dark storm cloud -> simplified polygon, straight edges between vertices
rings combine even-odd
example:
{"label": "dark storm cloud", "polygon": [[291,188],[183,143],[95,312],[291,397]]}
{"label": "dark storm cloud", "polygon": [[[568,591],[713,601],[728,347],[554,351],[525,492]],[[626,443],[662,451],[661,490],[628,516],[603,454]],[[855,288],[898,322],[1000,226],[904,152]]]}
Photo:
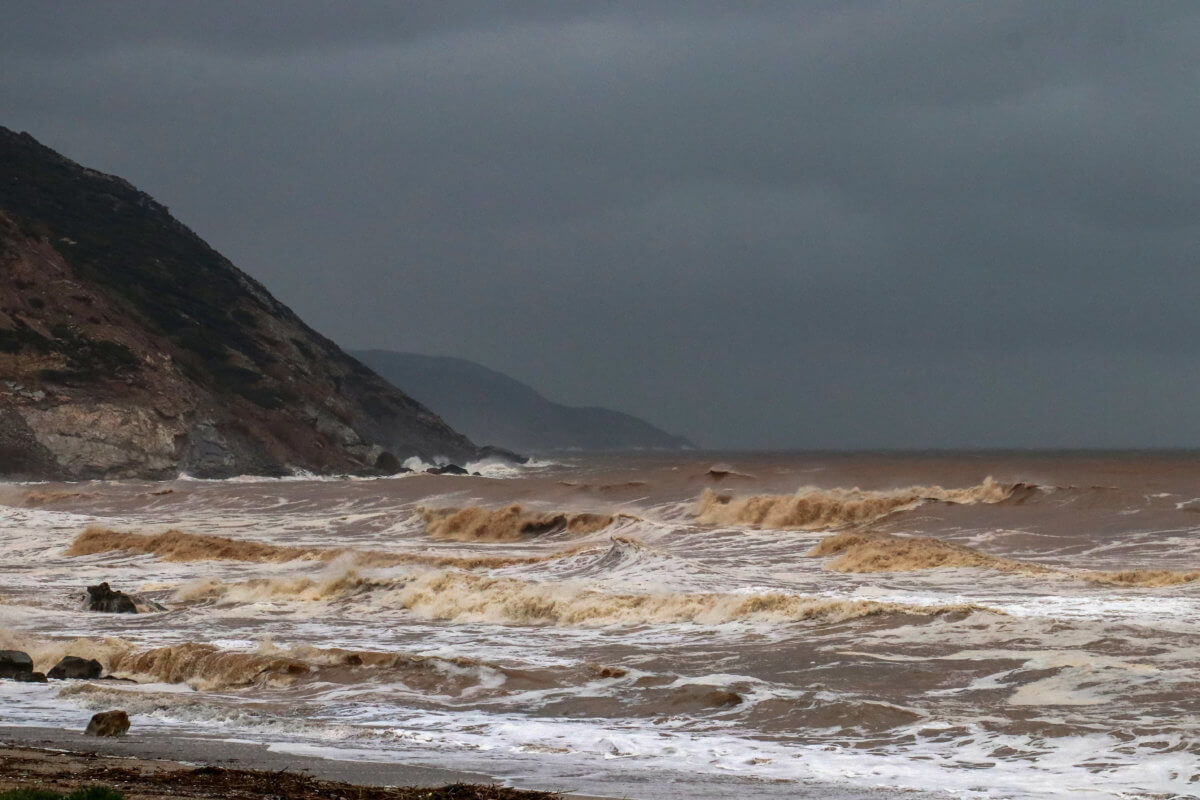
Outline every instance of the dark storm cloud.
{"label": "dark storm cloud", "polygon": [[525,379],[559,400],[628,409],[706,444],[730,446],[1200,446],[1198,338],[1200,167],[1194,135],[1200,122],[1200,8],[1188,3],[486,3],[88,3],[9,8],[0,35],[0,104],[8,126],[22,128],[85,164],[123,175],[147,190],[320,329],[343,344],[464,355]]}

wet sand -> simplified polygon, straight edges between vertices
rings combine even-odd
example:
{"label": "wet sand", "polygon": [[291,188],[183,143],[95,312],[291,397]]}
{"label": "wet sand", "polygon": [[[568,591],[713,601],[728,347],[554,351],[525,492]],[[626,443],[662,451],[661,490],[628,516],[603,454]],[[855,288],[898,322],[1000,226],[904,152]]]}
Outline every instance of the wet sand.
{"label": "wet sand", "polygon": [[112,738],[97,738],[74,732],[49,728],[0,726],[0,746],[4,747],[5,759],[9,748],[24,747],[92,754],[101,757],[168,762],[276,772],[285,771],[303,774],[324,780],[344,782],[365,786],[401,786],[436,787],[454,783],[491,783],[491,777],[480,774],[393,763],[349,762],[272,751],[266,744],[193,737],[173,737],[156,734],[139,736],[134,730],[127,736]]}
{"label": "wet sand", "polygon": [[[273,752],[263,744],[198,738],[130,735],[116,738],[96,738],[73,732],[46,728],[0,727],[0,788],[47,787],[62,789],[98,784],[118,788],[131,800],[166,797],[205,798],[237,798],[239,786],[247,797],[263,797],[263,790],[289,797],[316,797],[353,796],[367,800],[409,797],[409,793],[371,793],[368,788],[399,787],[424,790],[459,785],[445,797],[514,800],[549,800],[558,794],[500,788],[486,775],[393,763],[351,762]],[[441,796],[424,791],[419,796],[434,799]],[[287,785],[281,784],[281,775],[290,776]]]}
{"label": "wet sand", "polygon": [[[118,738],[98,738],[54,728],[0,726],[0,791],[16,788],[47,788],[64,791],[83,786],[102,785],[121,790],[128,800],[245,800],[279,796],[293,799],[353,797],[359,800],[610,800],[590,795],[502,787],[487,775],[396,763],[347,761],[273,751],[260,743],[191,737],[138,736],[136,732]],[[788,784],[778,784],[779,796],[801,800],[943,800],[941,796],[921,792],[872,789],[856,790],[844,786]],[[651,800],[668,794],[649,788],[635,797],[627,795],[621,800]]]}

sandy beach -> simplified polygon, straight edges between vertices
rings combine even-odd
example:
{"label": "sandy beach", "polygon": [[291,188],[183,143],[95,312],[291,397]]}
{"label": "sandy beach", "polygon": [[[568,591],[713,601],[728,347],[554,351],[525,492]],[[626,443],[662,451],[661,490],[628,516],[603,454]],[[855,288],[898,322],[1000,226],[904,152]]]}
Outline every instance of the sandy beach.
{"label": "sandy beach", "polygon": [[55,729],[0,727],[0,788],[48,788],[64,790],[91,785],[103,785],[118,789],[132,800],[154,800],[158,798],[260,798],[265,796],[304,797],[354,797],[364,800],[411,797],[513,800],[548,800],[562,795],[500,787],[483,775],[389,763],[346,762],[271,752],[266,746],[251,743],[185,738],[127,736],[101,739]]}
{"label": "sandy beach", "polygon": [[[507,787],[482,774],[397,763],[348,761],[278,752],[254,742],[131,734],[114,738],[98,738],[54,728],[0,726],[0,791],[18,788],[44,788],[62,791],[98,784],[122,791],[128,800],[162,800],[179,797],[188,800],[258,800],[283,797],[292,800],[352,798],[361,800],[610,800],[593,795]],[[938,800],[942,796],[921,792],[855,788],[843,786],[777,783],[771,796],[799,800]],[[678,787],[661,785],[621,800],[644,800],[678,796]]]}

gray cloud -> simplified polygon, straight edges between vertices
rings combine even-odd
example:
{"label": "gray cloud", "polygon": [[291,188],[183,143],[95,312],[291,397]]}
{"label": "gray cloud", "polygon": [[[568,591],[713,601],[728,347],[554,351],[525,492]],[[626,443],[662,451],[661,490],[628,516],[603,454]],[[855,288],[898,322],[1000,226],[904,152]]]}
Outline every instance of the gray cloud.
{"label": "gray cloud", "polygon": [[863,3],[515,3],[41,4],[8,10],[0,38],[0,96],[7,126],[24,129],[83,163],[120,174],[151,193],[321,330],[344,344],[464,355],[527,380],[561,401],[621,407],[709,445],[753,447],[1200,446],[1200,419],[1189,407],[1197,392],[1200,178],[1194,132],[1200,124],[1200,9],[1189,3]]}

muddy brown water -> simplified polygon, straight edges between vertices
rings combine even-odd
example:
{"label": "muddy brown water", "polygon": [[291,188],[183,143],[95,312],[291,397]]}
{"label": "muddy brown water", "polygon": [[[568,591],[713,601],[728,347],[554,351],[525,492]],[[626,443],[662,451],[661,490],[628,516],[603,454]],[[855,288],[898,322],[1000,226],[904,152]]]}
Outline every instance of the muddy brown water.
{"label": "muddy brown water", "polygon": [[[1200,782],[1197,691],[1200,687],[1200,456],[1129,454],[812,455],[710,454],[568,457],[520,468],[486,466],[487,477],[413,475],[384,480],[194,480],[0,486],[0,646],[27,649],[44,669],[65,653],[94,657],[137,684],[0,684],[7,724],[74,727],[95,709],[125,707],[139,730],[263,741],[280,751],[450,767],[600,795],[675,796],[787,797],[788,786],[875,787],[982,797],[1120,797],[1190,795]],[[116,616],[81,611],[82,587],[102,580],[131,593],[148,613]],[[455,519],[452,536],[435,525]]]}

